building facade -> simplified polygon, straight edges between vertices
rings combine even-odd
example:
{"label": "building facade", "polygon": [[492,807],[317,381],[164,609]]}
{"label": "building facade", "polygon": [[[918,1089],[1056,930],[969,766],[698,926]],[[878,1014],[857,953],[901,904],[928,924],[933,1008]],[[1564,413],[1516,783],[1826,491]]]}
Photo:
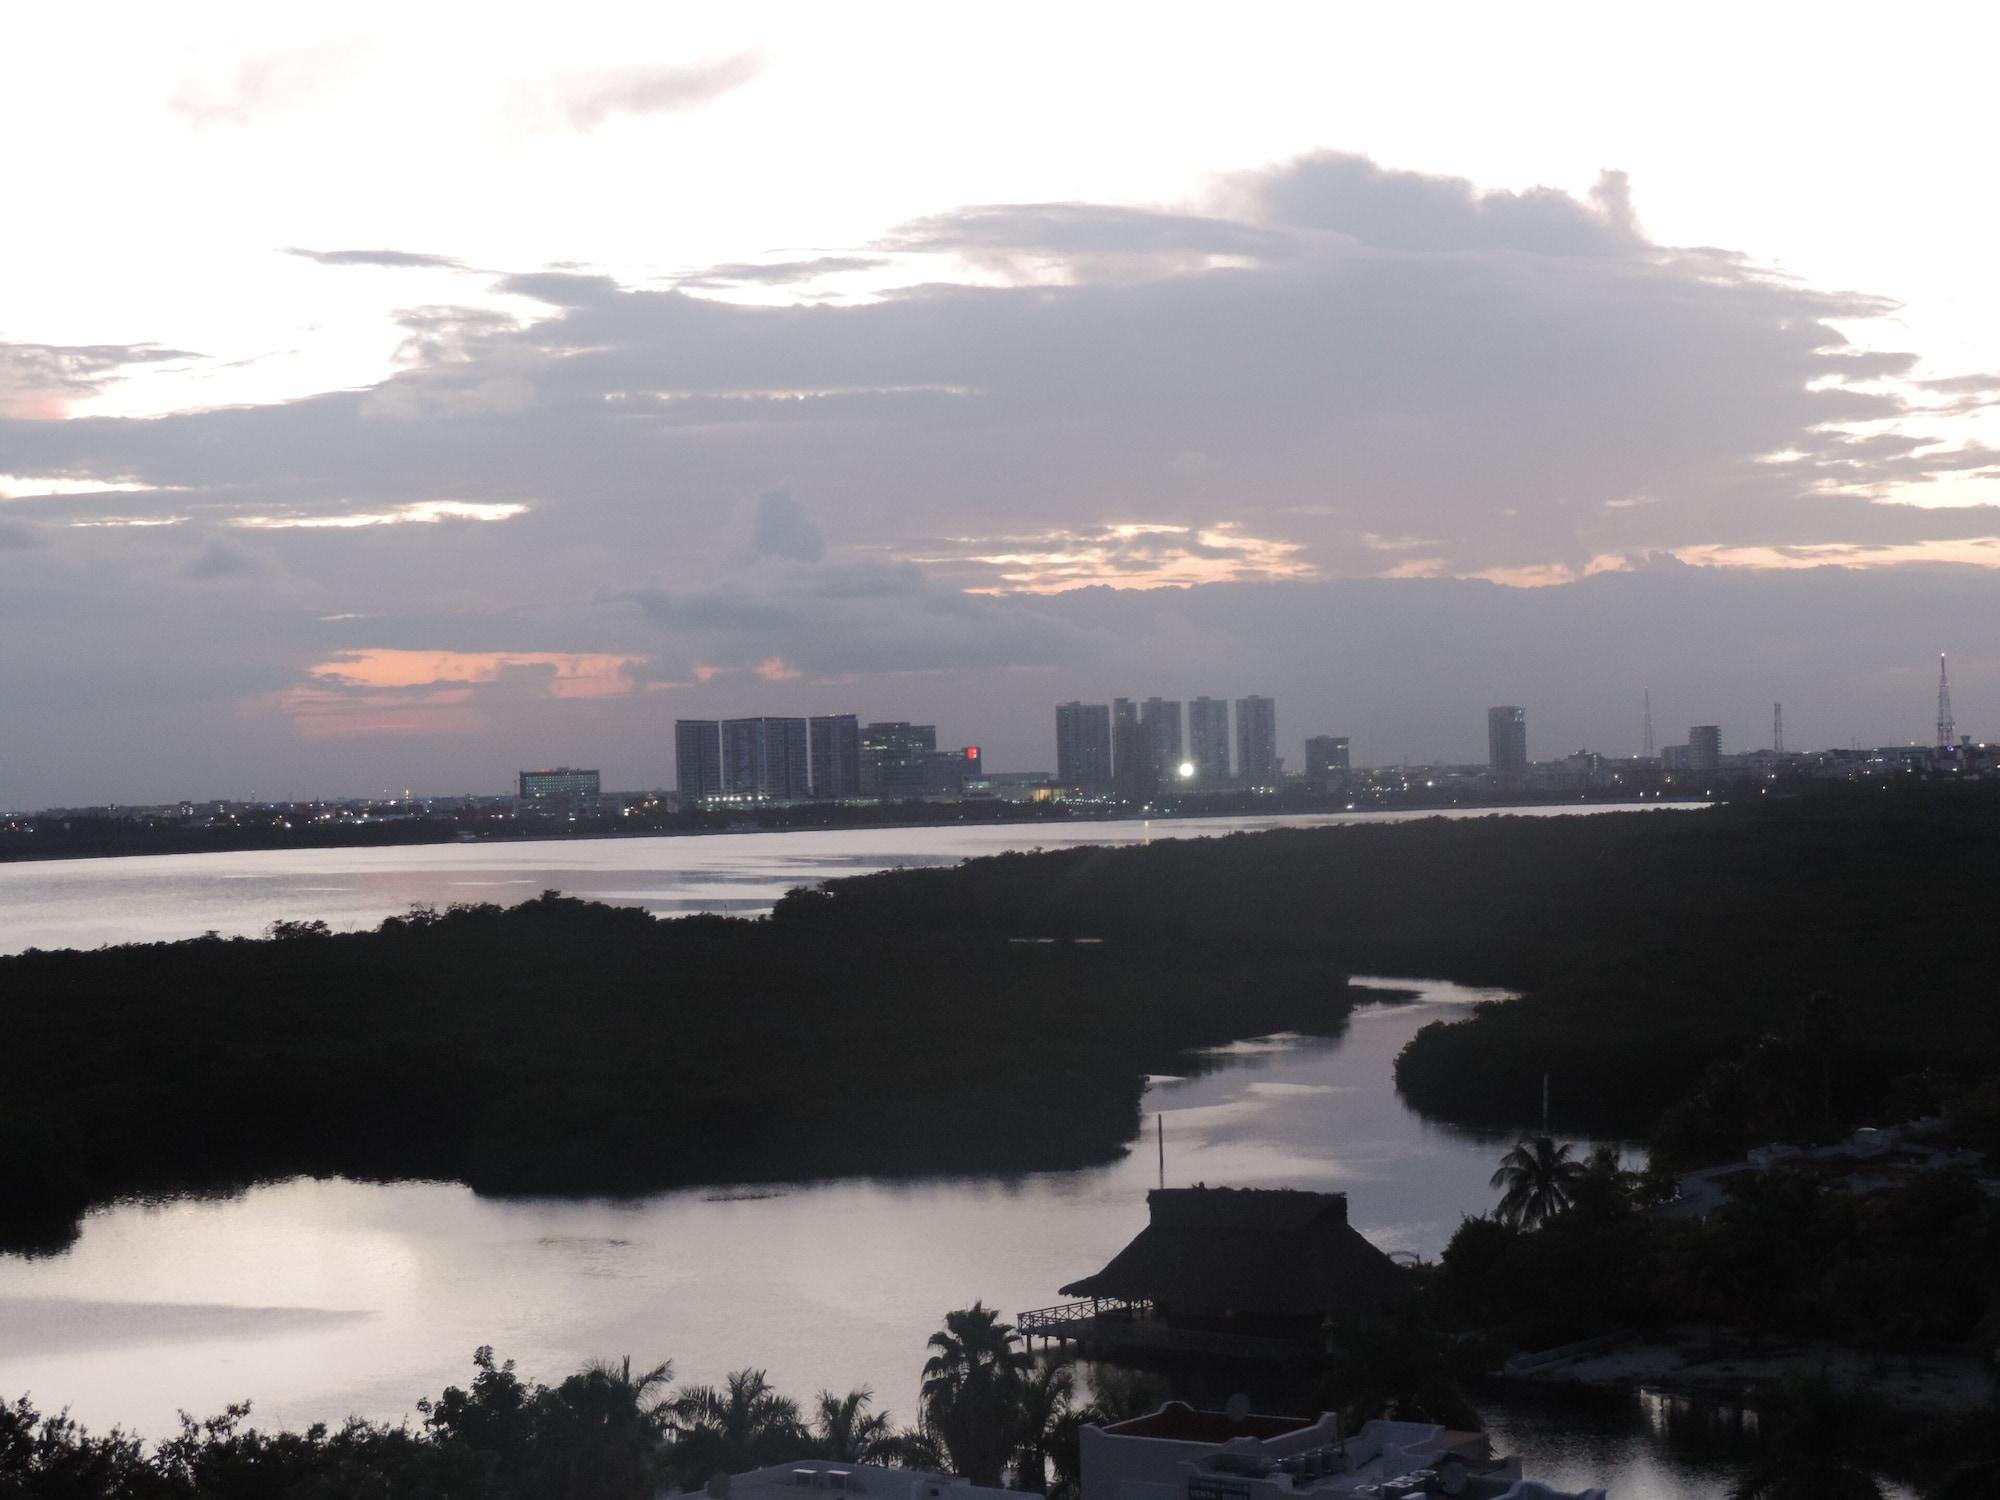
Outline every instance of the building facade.
{"label": "building facade", "polygon": [[722,721],[721,728],[721,756],[723,795],[733,798],[776,801],[802,801],[810,795],[808,731],[806,719],[754,717]]}
{"label": "building facade", "polygon": [[598,770],[558,767],[535,770],[525,770],[518,773],[518,793],[521,803],[572,808],[587,801],[594,804],[601,794],[601,778]]}
{"label": "building facade", "polygon": [[1307,785],[1315,792],[1324,793],[1336,787],[1351,770],[1349,741],[1347,737],[1323,735],[1308,738],[1305,742]]}
{"label": "building facade", "polygon": [[1243,785],[1253,788],[1277,789],[1281,768],[1277,752],[1275,701],[1268,697],[1252,695],[1236,700],[1236,774]]}
{"label": "building facade", "polygon": [[884,801],[897,802],[924,798],[932,782],[931,758],[936,754],[936,726],[899,721],[870,722],[862,733],[860,774],[862,795]]}
{"label": "building facade", "polygon": [[1525,710],[1519,706],[1498,706],[1489,708],[1487,719],[1490,767],[1495,773],[1510,774],[1524,772],[1529,764],[1527,748]]}
{"label": "building facade", "polygon": [[1150,784],[1145,794],[1151,796],[1178,783],[1178,768],[1184,756],[1182,701],[1152,697],[1141,704],[1139,712],[1141,737],[1139,751],[1150,767]]}
{"label": "building facade", "polygon": [[1073,701],[1056,707],[1057,781],[1063,788],[1088,795],[1107,795],[1113,788],[1113,754],[1109,705]]}
{"label": "building facade", "polygon": [[686,807],[720,796],[722,792],[721,749],[721,728],[719,720],[677,720],[675,726],[676,785],[681,806]]}
{"label": "building facade", "polygon": [[1714,770],[1720,766],[1721,752],[1719,726],[1711,725],[1691,726],[1688,732],[1688,769],[1697,771]]}
{"label": "building facade", "polygon": [[811,795],[815,798],[843,800],[861,796],[861,739],[858,718],[853,714],[815,716],[808,720]]}
{"label": "building facade", "polygon": [[1193,779],[1196,785],[1205,788],[1215,788],[1227,785],[1231,778],[1229,700],[1201,696],[1188,704],[1188,759],[1194,767]]}
{"label": "building facade", "polygon": [[1121,801],[1141,801],[1149,797],[1156,782],[1150,754],[1142,753],[1143,742],[1139,707],[1133,699],[1114,698],[1111,708],[1112,753],[1114,789]]}

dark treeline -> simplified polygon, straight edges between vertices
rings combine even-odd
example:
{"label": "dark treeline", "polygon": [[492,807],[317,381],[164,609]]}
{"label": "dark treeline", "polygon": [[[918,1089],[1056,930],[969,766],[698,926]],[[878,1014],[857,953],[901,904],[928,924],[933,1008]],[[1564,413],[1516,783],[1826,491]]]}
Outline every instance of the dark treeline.
{"label": "dark treeline", "polygon": [[915,1425],[901,1428],[865,1387],[838,1394],[822,1389],[809,1407],[773,1388],[762,1369],[741,1368],[718,1385],[674,1384],[671,1363],[635,1371],[630,1360],[593,1362],[553,1386],[528,1379],[486,1346],[475,1352],[473,1381],[416,1403],[420,1422],[391,1425],[356,1419],[297,1432],[258,1430],[245,1402],[201,1423],[183,1415],[178,1433],[154,1444],[120,1430],[94,1435],[62,1413],[43,1413],[25,1396],[0,1405],[0,1500],[577,1500],[653,1500],[657,1494],[699,1489],[708,1478],[810,1459],[950,1471],[987,1486],[1008,1486],[1075,1500],[1079,1479],[1079,1429],[1152,1411],[1165,1397],[1165,1386],[1140,1372],[1100,1371],[1086,1400],[1066,1358],[1029,1358],[993,1310],[977,1304],[948,1313],[929,1343]]}
{"label": "dark treeline", "polygon": [[841,882],[827,894],[789,897],[779,917],[848,933],[921,927],[983,933],[1030,929],[1166,948],[1193,932],[1239,953],[1246,992],[1254,989],[1263,955],[1312,950],[1343,971],[1432,976],[1520,989],[1525,997],[1424,1029],[1398,1062],[1398,1086],[1427,1114],[1498,1129],[1536,1122],[1548,1074],[1557,1124],[1595,1134],[1640,1135],[1699,1086],[1708,1090],[1691,1153],[1725,1154],[1754,1139],[1822,1135],[1888,1103],[1898,1079],[1911,1112],[1935,1106],[1991,1070],[2000,1054],[1994,929],[1983,913],[2000,860],[2000,786],[1912,787],[1745,800],[1700,811],[1456,820],[1261,833],[1218,840],[996,857],[955,870],[894,872]]}
{"label": "dark treeline", "polygon": [[451,1179],[499,1193],[632,1193],[685,1184],[844,1175],[1030,1171],[1111,1160],[1137,1130],[1144,1074],[1194,1067],[1186,1052],[1273,1030],[1338,1031],[1351,1007],[1345,984],[1309,955],[1266,954],[1250,986],[1230,944],[1024,945],[977,933],[699,917],[672,921],[549,895],[508,910],[483,905],[391,918],[373,933],[331,935],[311,921],[280,924],[271,940],[201,940],[0,958],[0,1242],[19,1248],[66,1244],[84,1207],[122,1195],[217,1190],[296,1173]]}
{"label": "dark treeline", "polygon": [[1954,1099],[1970,1122],[2000,1118],[1973,1086],[2000,1052],[1989,927],[1978,914],[2000,849],[2000,786],[1823,795],[1678,812],[1377,824],[993,857],[950,869],[885,872],[786,897],[769,920],[678,919],[557,899],[394,918],[373,934],[328,935],[296,922],[277,941],[205,940],[0,959],[0,1220],[8,1243],[63,1243],[83,1206],[123,1194],[226,1188],[295,1172],[451,1178],[494,1192],[620,1193],[711,1181],[1054,1168],[1109,1159],[1135,1132],[1144,1073],[1185,1069],[1187,1050],[1280,1029],[1335,1029],[1348,1011],[1343,972],[1425,975],[1519,987],[1527,996],[1421,1032],[1398,1064],[1400,1087],[1429,1113],[1496,1126],[1533,1122],[1548,1073],[1559,1125],[1639,1135],[1682,1099],[1682,1156],[1725,1154],[1761,1134],[1826,1135],[1892,1103],[1911,1112]]}

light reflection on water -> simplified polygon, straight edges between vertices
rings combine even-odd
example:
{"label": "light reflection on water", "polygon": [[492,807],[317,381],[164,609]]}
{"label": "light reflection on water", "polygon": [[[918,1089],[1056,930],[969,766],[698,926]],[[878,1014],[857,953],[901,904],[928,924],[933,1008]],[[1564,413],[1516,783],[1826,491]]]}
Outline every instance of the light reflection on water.
{"label": "light reflection on water", "polygon": [[[50,1260],[0,1259],[0,1399],[25,1391],[91,1425],[165,1434],[179,1409],[202,1414],[251,1396],[264,1426],[408,1415],[416,1399],[469,1379],[471,1350],[487,1342],[531,1374],[552,1380],[599,1354],[674,1360],[680,1379],[710,1381],[752,1363],[795,1396],[867,1383],[900,1419],[911,1418],[924,1341],[945,1310],[981,1298],[1010,1314],[1059,1300],[1056,1288],[1100,1266],[1140,1228],[1159,1171],[1151,1129],[1124,1160],[1102,1168],[1005,1180],[845,1181],[772,1189],[697,1189],[631,1201],[491,1200],[447,1184],[290,1180],[228,1199],[121,1205],[91,1214],[74,1249]],[[279,917],[322,916],[337,927],[368,925],[417,901],[508,898],[547,886],[675,910],[767,902],[804,880],[892,864],[948,863],[1030,839],[1041,845],[1220,832],[1287,819],[1019,828],[932,829],[179,857],[0,867],[0,949],[258,930]],[[1150,1107],[1164,1117],[1168,1184],[1284,1185],[1348,1191],[1354,1223],[1381,1248],[1436,1256],[1462,1216],[1490,1206],[1489,1176],[1503,1143],[1416,1117],[1393,1095],[1392,1058],[1419,1026],[1491,993],[1414,980],[1420,1000],[1361,1008],[1339,1039],[1269,1038],[1218,1049],[1215,1069],[1151,1080]],[[1621,1500],[1708,1493],[1630,1418],[1575,1455],[1546,1427],[1505,1428],[1536,1474],[1610,1482]],[[828,1097],[829,1127],[867,1129],[867,1090]],[[514,890],[467,891],[471,877]]]}
{"label": "light reflection on water", "polygon": [[[789,889],[840,876],[900,866],[943,866],[968,858],[1021,849],[1133,843],[1273,828],[1404,820],[1418,816],[1486,816],[1481,812],[1447,810],[1438,814],[1376,813],[1002,825],[906,827],[277,851],[0,863],[0,952],[190,938],[212,929],[226,936],[259,934],[276,920],[320,919],[337,931],[371,927],[415,904],[481,900],[509,904],[547,888],[675,915],[698,911],[750,914],[766,909]],[[1671,808],[1577,804],[1506,812],[1562,815]]]}

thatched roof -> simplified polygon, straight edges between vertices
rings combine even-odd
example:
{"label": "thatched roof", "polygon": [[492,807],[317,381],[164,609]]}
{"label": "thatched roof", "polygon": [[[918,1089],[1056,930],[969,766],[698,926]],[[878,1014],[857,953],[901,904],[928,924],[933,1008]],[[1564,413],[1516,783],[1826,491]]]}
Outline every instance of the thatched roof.
{"label": "thatched roof", "polygon": [[1148,1196],[1151,1223],[1098,1273],[1060,1288],[1065,1296],[1165,1303],[1180,1311],[1271,1315],[1341,1314],[1369,1311],[1400,1295],[1403,1281],[1390,1260],[1348,1225],[1345,1195],[1284,1190],[1195,1188],[1154,1190]]}

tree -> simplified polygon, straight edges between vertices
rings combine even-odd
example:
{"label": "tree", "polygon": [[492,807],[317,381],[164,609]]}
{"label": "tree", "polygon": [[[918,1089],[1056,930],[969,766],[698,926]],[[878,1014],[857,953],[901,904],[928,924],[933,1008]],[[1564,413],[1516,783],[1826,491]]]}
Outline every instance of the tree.
{"label": "tree", "polygon": [[1020,1382],[1017,1412],[1018,1429],[1015,1460],[1018,1488],[1043,1494],[1048,1489],[1050,1461],[1054,1449],[1062,1440],[1064,1423],[1073,1406],[1074,1370],[1068,1361],[1054,1357],[1043,1361]]}
{"label": "tree", "polygon": [[818,1393],[811,1445],[818,1456],[849,1463],[894,1463],[903,1456],[902,1436],[895,1431],[889,1413],[868,1411],[874,1397],[871,1388],[859,1387],[840,1397],[825,1389]]}
{"label": "tree", "polygon": [[595,1361],[545,1395],[541,1402],[539,1473],[544,1493],[585,1500],[651,1500],[665,1474],[666,1387],[672,1378],[672,1365],[664,1363],[635,1376],[628,1356],[617,1365]]}
{"label": "tree", "polygon": [[1762,1413],[1772,1424],[1772,1435],[1765,1455],[1742,1472],[1730,1492],[1731,1500],[1883,1500],[1871,1455],[1880,1424],[1878,1410],[1857,1395],[1839,1389],[1823,1376],[1788,1378]]}
{"label": "tree", "polygon": [[715,1474],[742,1472],[804,1454],[809,1442],[795,1401],[775,1391],[760,1368],[732,1371],[721,1389],[706,1385],[685,1386],[666,1407],[666,1427],[672,1441],[667,1460],[669,1475],[685,1488],[700,1484]]}
{"label": "tree", "polygon": [[982,1486],[997,1486],[1017,1444],[1023,1371],[1032,1360],[1013,1346],[1014,1329],[978,1301],[970,1308],[947,1312],[944,1327],[932,1335],[926,1346],[935,1351],[924,1366],[921,1391],[923,1428],[941,1444],[955,1471]]}
{"label": "tree", "polygon": [[1503,1158],[1488,1185],[1504,1190],[1496,1217],[1510,1226],[1534,1229],[1570,1208],[1573,1191],[1584,1170],[1582,1164],[1571,1159],[1571,1147],[1566,1144],[1559,1146],[1547,1135],[1523,1139]]}

